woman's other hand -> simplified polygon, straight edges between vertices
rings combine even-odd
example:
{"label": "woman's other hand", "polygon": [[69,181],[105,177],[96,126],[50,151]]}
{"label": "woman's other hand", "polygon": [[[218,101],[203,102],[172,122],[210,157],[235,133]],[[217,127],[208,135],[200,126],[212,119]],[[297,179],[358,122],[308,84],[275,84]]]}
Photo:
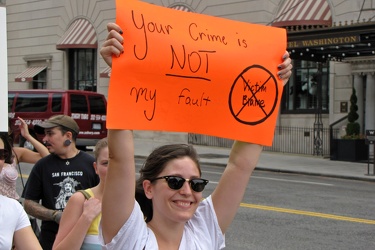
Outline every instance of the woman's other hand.
{"label": "woman's other hand", "polygon": [[101,212],[101,201],[97,199],[92,197],[84,202],[83,211],[83,212],[82,216],[86,217],[89,221],[93,221]]}
{"label": "woman's other hand", "polygon": [[23,118],[18,117],[16,118],[20,121],[20,125],[18,125],[20,130],[21,135],[25,138],[28,139],[30,135],[29,133],[28,126],[25,121],[26,120],[21,119]]}
{"label": "woman's other hand", "polygon": [[112,57],[114,56],[119,57],[124,51],[123,44],[124,40],[122,36],[123,32],[122,30],[117,24],[113,23],[108,23],[107,25],[108,35],[106,40],[102,45],[100,52],[101,55],[107,64],[111,67],[112,67]]}
{"label": "woman's other hand", "polygon": [[288,81],[292,73],[292,70],[293,66],[292,66],[288,51],[287,53],[286,51],[282,58],[284,62],[278,65],[279,72],[278,70],[278,75],[281,80],[283,80],[283,82],[284,86]]}

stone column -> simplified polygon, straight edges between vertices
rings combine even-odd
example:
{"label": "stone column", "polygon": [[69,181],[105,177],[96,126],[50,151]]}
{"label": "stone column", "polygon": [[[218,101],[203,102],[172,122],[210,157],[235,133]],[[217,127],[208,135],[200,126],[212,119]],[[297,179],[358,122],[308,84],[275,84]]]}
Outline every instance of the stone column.
{"label": "stone column", "polygon": [[367,73],[366,82],[366,100],[365,111],[366,115],[365,120],[365,130],[374,129],[375,129],[375,77],[374,73]]}
{"label": "stone column", "polygon": [[[374,130],[375,128],[375,77],[374,72],[372,73],[367,73],[366,84],[366,94],[365,117],[365,130]],[[370,145],[369,151],[370,155],[374,155],[374,147]]]}
{"label": "stone column", "polygon": [[[357,113],[359,114],[359,118],[357,121],[360,125],[361,130],[360,133],[364,134],[364,119],[365,121],[364,112],[364,82],[363,75],[359,74],[354,74],[354,76],[353,85],[356,91],[357,99],[358,100],[357,103],[358,109]],[[350,103],[349,106],[350,108]]]}

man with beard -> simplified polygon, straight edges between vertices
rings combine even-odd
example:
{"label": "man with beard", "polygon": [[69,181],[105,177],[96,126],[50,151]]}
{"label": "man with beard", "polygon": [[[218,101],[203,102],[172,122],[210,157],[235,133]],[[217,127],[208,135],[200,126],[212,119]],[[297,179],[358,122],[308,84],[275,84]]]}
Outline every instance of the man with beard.
{"label": "man with beard", "polygon": [[[34,130],[38,133],[44,133],[43,142],[51,153],[37,162],[33,168],[28,179],[23,195],[25,199],[24,204],[24,208],[28,214],[42,220],[41,232],[39,239],[41,245],[44,250],[52,249],[53,244],[57,233],[62,212],[66,204],[68,199],[72,194],[72,190],[86,189],[95,186],[99,183],[99,179],[93,167],[94,157],[76,148],[76,139],[79,132],[79,128],[77,124],[71,117],[64,115],[57,115],[52,117],[40,124],[34,126]],[[68,182],[69,188],[65,187]],[[64,197],[63,202],[60,197]]]}

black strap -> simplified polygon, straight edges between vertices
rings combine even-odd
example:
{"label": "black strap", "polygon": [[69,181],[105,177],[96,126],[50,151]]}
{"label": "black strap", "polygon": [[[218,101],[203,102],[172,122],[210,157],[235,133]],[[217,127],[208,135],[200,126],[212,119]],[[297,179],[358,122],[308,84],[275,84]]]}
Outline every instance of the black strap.
{"label": "black strap", "polygon": [[87,191],[83,190],[79,190],[76,192],[81,192],[84,196],[86,199],[87,200],[91,198],[91,196]]}
{"label": "black strap", "polygon": [[19,173],[21,178],[21,182],[23,187],[23,191],[25,188],[25,186],[22,173],[21,168],[20,166],[18,157],[14,150],[12,149],[13,152],[16,158],[16,161]]}
{"label": "black strap", "polygon": [[[38,221],[38,219],[34,217],[30,217],[29,215],[30,224],[33,231],[38,239],[39,239],[40,233],[40,228],[37,221]],[[15,156],[16,157],[16,161],[19,173],[21,179],[22,187],[23,185],[23,190],[22,194],[25,190],[25,185],[21,169],[19,162],[18,156],[17,155],[13,149],[12,149]],[[20,203],[22,204],[21,201]]]}

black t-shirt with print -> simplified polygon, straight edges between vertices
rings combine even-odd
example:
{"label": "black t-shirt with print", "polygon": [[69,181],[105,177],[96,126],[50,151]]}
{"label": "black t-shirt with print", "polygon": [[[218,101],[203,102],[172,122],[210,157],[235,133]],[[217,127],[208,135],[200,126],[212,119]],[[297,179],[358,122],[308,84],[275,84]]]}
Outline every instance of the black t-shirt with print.
{"label": "black t-shirt with print", "polygon": [[[36,163],[31,172],[29,177],[22,197],[29,200],[41,201],[41,204],[48,209],[58,210],[63,211],[70,196],[76,191],[81,189],[85,189],[96,186],[99,182],[99,178],[94,169],[93,164],[95,160],[92,156],[82,151],[74,157],[70,159],[63,159],[53,154],[51,154],[41,159]],[[42,221],[40,240],[43,249],[51,249],[58,230],[58,224],[52,221]]]}

